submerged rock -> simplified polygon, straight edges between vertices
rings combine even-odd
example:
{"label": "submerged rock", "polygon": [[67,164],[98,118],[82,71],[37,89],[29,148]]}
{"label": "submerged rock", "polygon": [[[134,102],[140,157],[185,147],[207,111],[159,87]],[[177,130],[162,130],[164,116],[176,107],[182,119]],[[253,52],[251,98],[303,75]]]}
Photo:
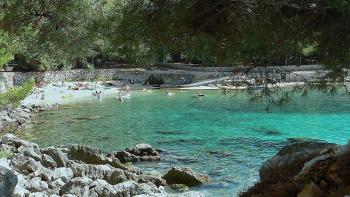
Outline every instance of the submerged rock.
{"label": "submerged rock", "polygon": [[205,174],[201,174],[193,172],[190,168],[180,168],[174,167],[166,173],[163,177],[167,182],[169,184],[183,184],[189,186],[194,186],[209,182],[209,176]]}
{"label": "submerged rock", "polygon": [[138,144],[133,147],[129,148],[128,148],[124,151],[116,152],[112,152],[106,156],[114,157],[118,158],[122,163],[129,162],[148,161],[152,161],[161,160],[161,158],[159,152],[154,149],[153,148],[151,145],[145,144]]}
{"label": "submerged rock", "polygon": [[170,185],[171,188],[177,191],[183,192],[189,190],[189,187],[183,184],[174,184]]}
{"label": "submerged rock", "polygon": [[220,157],[225,157],[232,156],[232,153],[223,151],[224,150],[211,150],[207,151],[208,154],[213,155]]}

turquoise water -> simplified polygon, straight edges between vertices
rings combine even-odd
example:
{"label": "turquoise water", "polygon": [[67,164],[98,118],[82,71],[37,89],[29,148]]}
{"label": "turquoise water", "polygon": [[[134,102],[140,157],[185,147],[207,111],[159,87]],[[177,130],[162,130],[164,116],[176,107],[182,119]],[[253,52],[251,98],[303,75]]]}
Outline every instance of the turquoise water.
{"label": "turquoise water", "polygon": [[192,97],[197,91],[177,91],[173,97],[164,96],[162,91],[142,92],[134,92],[130,101],[122,103],[113,98],[106,98],[100,103],[94,98],[53,111],[48,111],[40,114],[39,121],[34,127],[25,131],[25,137],[43,146],[77,143],[87,144],[99,147],[105,151],[120,150],[138,143],[147,143],[156,148],[164,150],[163,156],[164,160],[160,162],[147,162],[136,165],[146,170],[164,173],[172,166],[185,166],[193,168],[195,171],[207,173],[214,180],[209,184],[191,189],[204,192],[209,196],[235,196],[258,180],[258,170],[261,163],[275,154],[286,142],[288,138],[314,138],[342,144],[346,143],[350,137],[350,102],[349,97],[341,93],[333,97],[318,93],[314,93],[307,97],[297,97],[288,105],[280,107],[272,107],[268,114],[265,110],[266,105],[262,103],[250,103],[245,95],[236,96],[224,95],[217,91],[204,91],[207,96],[200,99]]}

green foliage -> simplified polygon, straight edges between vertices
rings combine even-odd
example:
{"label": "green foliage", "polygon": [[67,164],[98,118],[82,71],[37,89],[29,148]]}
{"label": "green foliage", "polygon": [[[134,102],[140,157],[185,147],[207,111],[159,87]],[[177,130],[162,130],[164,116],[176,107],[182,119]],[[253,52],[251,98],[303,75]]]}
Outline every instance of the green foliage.
{"label": "green foliage", "polygon": [[93,56],[98,53],[96,43],[99,39],[98,32],[95,31],[95,27],[100,11],[104,8],[103,1],[96,1],[95,3],[89,0],[73,1],[44,1],[34,0],[29,2],[21,0],[14,0],[2,3],[2,7],[4,11],[2,19],[0,17],[0,28],[10,36],[12,40],[19,40],[22,47],[17,52],[18,59],[25,70],[41,70],[58,69],[64,67],[71,67],[75,65],[77,59],[84,59],[90,56]]}
{"label": "green foliage", "polygon": [[8,159],[12,157],[13,153],[11,151],[3,149],[0,149],[0,158],[4,158]]}
{"label": "green foliage", "polygon": [[107,59],[121,59],[128,62],[146,65],[158,62],[166,62],[169,54],[176,54],[184,62],[198,62],[209,65],[243,63],[247,65],[258,65],[262,66],[283,64],[287,58],[291,64],[297,62],[302,58],[314,60],[327,65],[331,68],[349,68],[350,64],[350,21],[350,1],[344,0],[277,1],[273,0],[259,1],[192,0],[161,1],[149,0],[86,0],[48,1],[34,0],[30,1],[18,0],[0,2],[1,11],[0,16],[0,65],[15,57],[24,70],[35,70],[68,69],[76,67],[89,67],[95,57],[101,56]]}
{"label": "green foliage", "polygon": [[10,89],[3,93],[0,93],[0,107],[13,106],[15,107],[19,105],[22,100],[26,98],[27,95],[31,92],[35,85],[35,80],[31,78],[32,79],[28,79],[22,86],[14,87]]}
{"label": "green foliage", "polygon": [[13,54],[11,53],[14,51],[9,50],[9,40],[10,38],[4,33],[3,33],[0,28],[0,69],[7,63],[14,58]]}

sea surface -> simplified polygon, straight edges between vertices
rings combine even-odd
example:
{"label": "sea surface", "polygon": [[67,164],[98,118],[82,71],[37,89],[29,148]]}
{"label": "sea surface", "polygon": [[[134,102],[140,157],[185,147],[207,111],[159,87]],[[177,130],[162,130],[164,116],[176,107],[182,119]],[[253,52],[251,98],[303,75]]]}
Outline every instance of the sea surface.
{"label": "sea surface", "polygon": [[312,93],[307,97],[297,96],[289,103],[280,107],[272,106],[267,113],[265,102],[250,102],[248,94],[224,94],[216,90],[203,91],[206,96],[201,98],[193,97],[197,91],[174,91],[175,95],[171,96],[165,96],[162,90],[154,90],[149,92],[133,92],[130,100],[121,102],[112,97],[106,98],[99,102],[96,98],[92,97],[74,104],[62,106],[57,110],[44,112],[40,114],[35,125],[23,132],[24,137],[43,146],[79,143],[100,147],[103,151],[121,150],[139,143],[149,143],[155,148],[165,150],[162,154],[163,161],[157,162],[144,162],[135,165],[149,173],[158,173],[163,174],[173,166],[179,166],[190,167],[197,172],[207,173],[212,179],[211,183],[190,189],[194,191],[200,191],[209,196],[235,196],[259,180],[258,172],[260,164],[274,155],[287,143],[288,138],[310,138],[323,140],[345,145],[350,138],[350,97],[341,92],[334,96],[318,93]]}

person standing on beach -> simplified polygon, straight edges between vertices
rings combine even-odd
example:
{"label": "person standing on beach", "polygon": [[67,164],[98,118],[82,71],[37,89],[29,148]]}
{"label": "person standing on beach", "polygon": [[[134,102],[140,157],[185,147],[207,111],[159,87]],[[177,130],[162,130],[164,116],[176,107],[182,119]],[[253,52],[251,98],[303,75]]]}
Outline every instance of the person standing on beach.
{"label": "person standing on beach", "polygon": [[13,86],[17,85],[16,84],[16,78],[13,74],[12,81],[13,79]]}

